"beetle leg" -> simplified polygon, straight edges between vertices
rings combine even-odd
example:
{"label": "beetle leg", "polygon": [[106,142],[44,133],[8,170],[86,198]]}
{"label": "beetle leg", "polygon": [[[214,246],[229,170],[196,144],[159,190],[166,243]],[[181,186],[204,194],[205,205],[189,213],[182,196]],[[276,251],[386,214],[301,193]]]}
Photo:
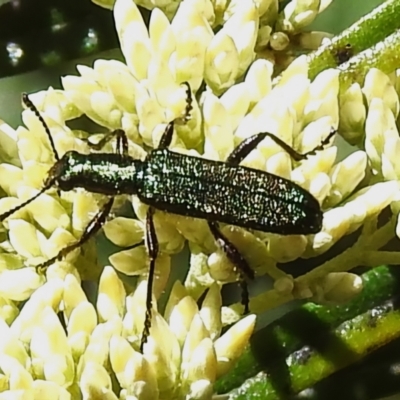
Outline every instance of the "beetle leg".
{"label": "beetle leg", "polygon": [[192,95],[191,88],[188,82],[182,82],[183,83],[181,85],[185,86],[186,90],[186,106],[182,116],[175,119],[175,122],[179,124],[183,124],[187,123],[190,119],[191,117],[191,112],[193,108],[192,103],[193,103],[193,99]]}
{"label": "beetle leg", "polygon": [[239,165],[248,154],[257,147],[258,144],[267,137],[267,133],[260,133],[253,135],[246,139],[241,142],[232,152],[227,158],[226,163],[233,165]]}
{"label": "beetle leg", "polygon": [[327,137],[322,140],[319,145],[318,145],[311,150],[305,153],[300,153],[296,151],[290,146],[284,142],[276,136],[267,132],[263,134],[269,137],[277,144],[281,147],[296,161],[303,160],[312,155],[314,155],[319,151],[323,150],[329,143],[331,139],[337,132],[337,129],[331,128],[330,132]]}
{"label": "beetle leg", "polygon": [[154,209],[151,207],[149,207],[146,217],[146,242],[148,250],[150,261],[149,273],[147,285],[146,304],[146,312],[143,331],[141,340],[140,349],[142,354],[144,345],[147,341],[150,331],[152,315],[152,290],[154,278],[155,268],[155,264],[159,249],[158,242],[155,230],[153,218],[154,213]]}
{"label": "beetle leg", "polygon": [[332,128],[328,136],[317,146],[311,150],[305,153],[300,153],[295,150],[275,135],[267,132],[260,133],[253,135],[246,139],[237,146],[229,156],[226,161],[228,163],[232,165],[238,165],[250,152],[256,148],[259,143],[267,137],[269,137],[277,144],[285,150],[295,161],[299,161],[307,158],[308,156],[313,155],[318,151],[322,150],[329,142],[332,137],[336,134],[337,130]]}
{"label": "beetle leg", "polygon": [[171,143],[172,139],[172,136],[174,132],[174,125],[175,121],[172,121],[168,123],[161,137],[158,147],[158,149],[167,149]]}
{"label": "beetle leg", "polygon": [[254,279],[254,272],[240,253],[234,245],[225,237],[220,230],[217,222],[213,222],[209,221],[208,224],[212,234],[215,240],[225,253],[228,258],[237,269],[240,275],[240,284],[242,291],[242,303],[244,307],[244,312],[246,315],[249,311],[249,294],[247,285],[246,278]]}
{"label": "beetle leg", "polygon": [[186,106],[183,115],[180,117],[176,118],[172,121],[168,123],[159,142],[158,149],[165,149],[169,147],[171,143],[174,130],[174,124],[180,124],[187,123],[191,116],[190,115],[193,108],[192,104],[193,100],[190,85],[186,82],[181,83],[186,87],[186,95],[187,97],[186,102]]}
{"label": "beetle leg", "polygon": [[41,273],[48,267],[52,264],[61,259],[74,250],[81,247],[85,243],[96,233],[97,233],[105,222],[113,204],[114,199],[112,196],[107,202],[96,214],[89,223],[85,229],[81,237],[77,241],[70,244],[66,246],[59,251],[57,255],[37,266],[36,265],[36,270]]}
{"label": "beetle leg", "polygon": [[125,131],[121,129],[116,129],[116,130],[106,133],[99,142],[95,144],[90,142],[86,140],[87,144],[93,149],[99,151],[109,142],[116,137],[117,139],[117,147],[116,145],[117,154],[120,154],[124,156],[128,156],[128,140]]}

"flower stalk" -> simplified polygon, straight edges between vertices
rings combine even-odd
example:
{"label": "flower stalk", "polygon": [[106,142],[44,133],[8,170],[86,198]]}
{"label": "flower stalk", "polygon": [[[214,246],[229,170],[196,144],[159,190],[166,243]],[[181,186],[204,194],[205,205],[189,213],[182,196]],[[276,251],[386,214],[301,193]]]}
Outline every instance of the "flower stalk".
{"label": "flower stalk", "polygon": [[[374,267],[384,260],[386,264],[396,265],[400,263],[400,252],[388,252],[379,250],[393,238],[393,232],[395,225],[395,219],[391,219],[390,221],[366,237],[361,234],[356,243],[331,259],[323,263],[317,267],[293,280],[293,286],[306,287],[313,282],[325,276],[327,273],[349,271],[360,265]],[[250,306],[252,310],[257,313],[261,313],[296,299],[296,292],[292,291],[286,294],[276,289],[271,289],[251,298]],[[229,306],[230,312],[225,313],[229,316],[229,322],[234,321],[234,316],[239,319],[240,318],[241,306],[238,302]]]}

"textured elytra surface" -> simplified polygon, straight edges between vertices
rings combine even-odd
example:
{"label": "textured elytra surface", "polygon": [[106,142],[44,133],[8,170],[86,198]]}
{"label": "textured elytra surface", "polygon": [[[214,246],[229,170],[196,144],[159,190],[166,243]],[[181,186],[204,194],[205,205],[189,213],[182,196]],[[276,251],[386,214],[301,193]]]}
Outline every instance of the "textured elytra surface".
{"label": "textured elytra surface", "polygon": [[282,234],[304,234],[317,232],[321,229],[322,215],[318,201],[308,192],[289,180],[258,170],[200,158],[178,154],[167,150],[155,150],[150,153],[145,162],[143,173],[143,181],[138,192],[139,197],[143,202],[168,212],[232,224],[244,227]]}

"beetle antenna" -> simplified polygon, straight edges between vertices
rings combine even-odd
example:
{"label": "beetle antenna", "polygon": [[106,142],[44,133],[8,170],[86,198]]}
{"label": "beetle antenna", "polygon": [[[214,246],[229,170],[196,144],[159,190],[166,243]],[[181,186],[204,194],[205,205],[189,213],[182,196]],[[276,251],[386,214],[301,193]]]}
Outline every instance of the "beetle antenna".
{"label": "beetle antenna", "polygon": [[28,108],[33,112],[40,121],[44,128],[47,135],[56,161],[60,161],[60,158],[57,151],[56,150],[53,138],[50,132],[50,130],[48,126],[44,120],[42,116],[36,107],[25,92],[22,95],[22,101],[25,105]]}
{"label": "beetle antenna", "polygon": [[49,184],[44,187],[36,194],[27,200],[2,214],[0,214],[0,221],[2,221],[8,217],[24,207],[32,202],[46,191],[53,185]]}

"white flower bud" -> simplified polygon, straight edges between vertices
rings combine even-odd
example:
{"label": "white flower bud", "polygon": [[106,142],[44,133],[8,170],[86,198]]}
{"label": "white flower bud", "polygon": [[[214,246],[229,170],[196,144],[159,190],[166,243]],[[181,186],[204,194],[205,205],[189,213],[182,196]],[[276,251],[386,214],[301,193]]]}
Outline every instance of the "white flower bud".
{"label": "white flower bud", "polygon": [[[126,297],[126,312],[122,322],[123,331],[122,332],[123,336],[127,338],[129,342],[139,345],[144,326],[144,321],[146,309],[145,306],[147,291],[147,284],[145,281],[141,281],[134,292]],[[152,296],[152,301],[153,309],[157,307],[154,296]]]}
{"label": "white flower bud", "polygon": [[390,137],[389,139],[385,141],[384,146],[384,151],[382,155],[382,176],[387,180],[398,180],[400,176],[400,164],[398,156],[400,149],[400,140],[397,136],[397,138]]}
{"label": "white flower bud", "polygon": [[[25,125],[28,129],[21,127],[17,128],[18,142],[18,147],[20,154],[20,158],[23,160],[33,160],[51,165],[54,161],[53,155],[50,149],[47,136],[42,124],[31,110],[25,110],[22,114],[22,119]],[[49,124],[51,121],[44,116],[44,120]]]}
{"label": "white flower bud", "polygon": [[274,289],[281,293],[284,295],[291,294],[294,288],[294,281],[292,276],[288,275],[277,279],[274,283]]}
{"label": "white flower bud", "polygon": [[[57,255],[66,245],[76,242],[76,238],[68,231],[61,228],[56,228],[52,233],[50,237],[47,241],[43,241],[41,244],[42,252],[45,258],[45,259],[49,259]],[[76,258],[80,251],[80,249],[75,249],[77,250],[71,252],[66,256],[64,261],[72,260]]]}
{"label": "white flower bud", "polygon": [[367,165],[367,157],[365,152],[361,151],[358,151],[353,153],[337,164],[334,167],[330,173],[330,177],[332,185],[330,193],[324,204],[327,207],[332,207],[341,202],[353,192],[353,191],[365,176],[365,173]]}
{"label": "white flower bud", "polygon": [[130,218],[121,217],[117,217],[109,221],[104,225],[103,229],[106,236],[110,241],[120,247],[128,247],[140,242],[144,236],[144,226],[141,221]]}
{"label": "white flower bud", "polygon": [[4,163],[0,165],[0,178],[1,186],[4,191],[11,196],[17,196],[17,190],[20,185],[23,178],[23,170],[13,165]]}
{"label": "white flower bud", "polygon": [[281,73],[281,78],[277,84],[278,87],[285,86],[286,86],[291,79],[297,75],[303,76],[306,77],[308,76],[308,64],[307,57],[303,55],[298,57]]}
{"label": "white flower bud", "polygon": [[232,151],[234,146],[233,136],[228,113],[220,100],[215,96],[209,93],[210,94],[205,95],[203,107],[204,127],[204,132],[206,140],[205,143],[205,156],[210,159],[219,160],[225,160]]}
{"label": "white flower bud", "polygon": [[373,98],[380,98],[384,103],[386,107],[390,109],[395,117],[397,117],[399,112],[399,101],[397,93],[388,76],[388,75],[376,68],[371,68],[367,73],[365,77],[364,85],[362,90],[367,100],[368,104],[370,104]]}
{"label": "white flower bud", "polygon": [[[135,105],[135,98],[138,82],[129,71],[125,64],[118,62],[114,62],[114,60],[97,60],[94,67],[98,67],[101,62],[105,68],[101,68],[102,75],[100,78],[105,84],[116,104],[123,110],[130,113],[135,113],[136,110]],[[101,115],[103,112],[107,112],[107,110],[102,110],[98,109],[97,113]],[[110,103],[111,109],[115,107],[112,101]]]}
{"label": "white flower bud", "polygon": [[177,81],[181,82],[185,81],[190,82],[192,88],[197,89],[200,85],[204,75],[205,56],[207,47],[208,47],[213,36],[212,30],[207,21],[199,10],[191,6],[191,2],[182,2],[171,24],[172,29],[174,33],[176,42],[176,51],[173,59],[174,65],[174,71]]}
{"label": "white flower bud", "polygon": [[266,166],[265,170],[270,173],[274,174],[287,179],[290,179],[291,175],[291,160],[290,155],[285,152],[282,152],[275,154],[268,158],[266,162]]}
{"label": "white flower bud", "polygon": [[[0,352],[2,357],[9,356],[16,360],[22,366],[25,368],[30,368],[30,358],[26,350],[23,345],[18,339],[16,335],[11,330],[4,320],[0,320]],[[1,366],[3,372],[5,372],[3,366]]]}
{"label": "white flower bud", "polygon": [[119,0],[115,2],[114,12],[114,16],[116,28],[121,44],[121,49],[124,55],[127,64],[136,79],[140,80],[147,78],[147,66],[151,58],[150,45],[148,32],[140,12],[134,2],[127,0]]}
{"label": "white flower bud", "polygon": [[392,138],[398,138],[398,134],[395,119],[391,110],[385,106],[384,102],[379,98],[374,97],[372,100],[369,107],[365,127],[366,136],[365,145],[365,149],[373,168],[377,173],[381,173],[381,156],[384,151],[384,146],[386,141]]}
{"label": "white flower bud", "polygon": [[285,50],[288,45],[290,44],[290,40],[288,36],[283,32],[275,32],[271,35],[270,40],[270,45],[274,51],[281,51]]}
{"label": "white flower bud", "polygon": [[168,321],[170,320],[170,316],[175,307],[184,297],[188,296],[187,290],[186,289],[182,284],[180,281],[175,281],[175,282],[169,294],[167,303],[165,307],[164,316],[164,318]]}
{"label": "white flower bud", "polygon": [[144,245],[143,245],[127,250],[121,251],[113,254],[108,258],[113,267],[119,271],[127,275],[135,275],[143,273],[148,269],[149,261],[146,249]]}
{"label": "white flower bud", "polygon": [[17,165],[19,164],[19,160],[17,142],[17,134],[15,130],[10,126],[0,119],[0,141],[2,144],[0,151],[0,159],[4,162],[6,162]]}
{"label": "white flower bud", "polygon": [[237,127],[239,123],[245,115],[249,108],[250,102],[249,89],[245,83],[240,83],[231,87],[221,96],[220,101],[229,115],[229,120],[231,128],[231,136],[233,136],[232,133]]}
{"label": "white flower bud", "polygon": [[313,300],[322,304],[333,304],[335,305],[345,303],[361,292],[363,285],[362,278],[358,275],[346,272],[332,272],[312,283],[311,288],[313,292]]}
{"label": "white flower bud", "polygon": [[56,314],[50,307],[46,307],[43,311],[41,325],[34,328],[30,345],[31,353],[34,365],[36,375],[57,383],[62,386],[69,386],[72,382],[74,375],[73,371],[74,367],[67,340],[64,330]]}
{"label": "white flower bud", "polygon": [[15,319],[16,319],[19,314],[19,309],[15,303],[11,300],[0,296],[0,318],[10,326]]}
{"label": "white flower bud", "polygon": [[200,311],[200,315],[203,322],[209,333],[210,338],[214,340],[220,335],[222,327],[221,314],[222,300],[220,290],[217,284],[214,283],[209,289],[203,302]]}
{"label": "white flower bud", "polygon": [[34,398],[50,399],[69,400],[71,399],[70,386],[68,389],[61,387],[56,383],[53,382],[40,380],[33,381],[32,386],[34,393]]}
{"label": "white flower bud", "polygon": [[176,374],[178,373],[181,356],[180,347],[177,339],[172,333],[167,323],[157,312],[153,311],[153,315],[151,331],[151,335],[144,347],[144,353],[147,359],[154,369],[159,385],[160,392],[166,391],[167,392],[175,388],[174,382]]}
{"label": "white flower bud", "polygon": [[165,213],[156,213],[153,218],[155,229],[157,233],[157,238],[160,250],[161,251],[168,254],[172,254],[179,253],[183,249],[184,245],[184,240],[183,236],[179,233],[175,224],[171,223],[171,219],[165,217]]}
{"label": "white flower bud", "polygon": [[158,8],[154,8],[151,15],[149,26],[149,30],[152,47],[154,52],[159,55],[160,60],[168,60],[172,55],[176,47],[176,43],[175,36],[172,30],[169,20],[165,14]]}
{"label": "white flower bud", "polygon": [[206,50],[205,65],[204,78],[207,84],[212,90],[218,94],[221,93],[234,84],[236,79],[239,75],[239,55],[233,40],[223,29],[217,33]]}
{"label": "white flower bud", "polygon": [[212,388],[216,378],[217,364],[216,356],[212,341],[208,338],[205,338],[193,351],[186,373],[187,376],[184,382],[190,383],[190,396],[194,399],[204,400],[209,399],[213,392]]}
{"label": "white flower bud", "polygon": [[[293,67],[293,75],[290,74],[273,89],[273,92],[277,91],[277,97],[284,96],[286,106],[290,106],[295,111],[295,115],[293,116],[296,120],[304,113],[309,101],[310,80],[308,79],[307,75],[302,73],[302,71],[296,71],[296,67]],[[296,59],[288,68],[285,72],[290,69],[291,69],[291,65],[296,63]],[[292,130],[296,127],[294,126]],[[278,99],[275,101],[279,101]]]}
{"label": "white flower bud", "polygon": [[72,336],[80,332],[86,333],[90,335],[92,333],[98,322],[96,311],[91,303],[86,301],[78,304],[72,311],[69,318],[67,328],[68,336]]}
{"label": "white flower bud", "polygon": [[122,337],[115,335],[110,339],[110,360],[113,371],[114,371],[119,382],[122,387],[128,389],[131,395],[136,395],[138,399],[142,400],[153,399],[157,399],[158,395],[157,382],[153,370],[144,356],[133,350],[130,344]]}
{"label": "white flower bud", "polygon": [[301,48],[314,51],[316,50],[323,44],[324,40],[330,40],[334,35],[330,33],[321,31],[311,31],[309,32],[302,32],[298,34],[296,38]]}
{"label": "white flower bud", "polygon": [[[5,390],[0,393],[0,399],[8,400],[21,399],[21,400],[33,398],[32,388],[33,382],[33,378],[30,372],[30,367],[26,369],[15,359],[6,355],[2,355],[0,365],[2,371],[1,380],[2,388],[8,388],[11,390]],[[25,396],[18,396],[22,394]]]}
{"label": "white flower bud", "polygon": [[[320,254],[327,250],[343,236],[345,235],[349,228],[351,223],[351,217],[349,214],[348,208],[342,207],[338,207],[327,211],[324,213],[323,224],[322,230],[315,235],[312,241],[312,246],[313,250]],[[363,215],[365,218],[365,213]]]}
{"label": "white flower bud", "polygon": [[217,377],[218,377],[226,373],[231,369],[238,358],[239,358],[248,342],[250,337],[254,330],[256,318],[255,315],[249,315],[244,318],[233,326],[219,338],[214,342],[215,349],[217,356],[218,368]]}
{"label": "white flower bud", "polygon": [[240,77],[246,70],[254,59],[255,55],[254,49],[257,37],[259,17],[257,8],[253,1],[242,1],[237,9],[236,9],[234,14],[227,20],[222,29],[221,32],[223,31],[230,36],[233,40],[238,53],[239,67],[238,72]]}
{"label": "white flower bud", "polygon": [[187,380],[188,376],[188,368],[193,362],[193,353],[200,343],[205,339],[209,339],[207,330],[203,323],[199,314],[196,314],[193,319],[191,323],[182,347],[182,377]]}
{"label": "white flower bud", "polygon": [[272,63],[266,60],[258,59],[251,64],[245,78],[245,84],[249,94],[252,103],[255,104],[268,94],[271,90],[272,84],[272,79],[273,67]]}
{"label": "white flower bud", "polygon": [[288,262],[296,259],[300,257],[306,248],[307,240],[305,236],[301,235],[280,236],[272,234],[268,242],[268,250],[270,257],[279,262]]}
{"label": "white flower bud", "polygon": [[139,126],[139,132],[143,140],[148,146],[152,147],[156,147],[157,143],[153,142],[155,138],[153,136],[155,128],[162,122],[164,121],[164,111],[155,99],[144,95],[139,97],[136,103],[138,117],[140,121]]}
{"label": "white flower bud", "polygon": [[211,398],[212,398],[214,392],[213,387],[213,383],[208,380],[204,379],[199,379],[191,384],[190,386],[190,390],[188,395],[190,399],[197,400],[207,400]]}
{"label": "white flower bud", "polygon": [[35,290],[37,290],[45,282],[45,278],[37,273],[34,268],[24,268],[17,270],[5,270],[0,273],[0,295],[8,299],[18,301],[23,301],[29,298]]}
{"label": "white flower bud", "polygon": [[211,254],[208,258],[208,262],[209,272],[211,276],[214,280],[226,283],[229,282],[233,282],[237,280],[238,276],[233,265],[227,258],[225,254],[221,250],[217,250],[217,251]]}
{"label": "white flower bud", "polygon": [[190,256],[190,266],[189,271],[185,280],[185,287],[190,295],[196,299],[208,288],[214,283],[214,279],[210,276],[208,265],[208,256],[205,254],[197,250],[192,252]]}
{"label": "white flower bud", "polygon": [[124,287],[121,281],[118,277],[114,269],[110,267],[105,267],[100,277],[96,307],[99,315],[100,322],[107,321],[114,316],[118,315],[122,318],[124,311],[124,306],[126,294]]}
{"label": "white flower bud", "polygon": [[340,107],[339,109],[340,113],[339,124],[342,135],[345,139],[351,143],[356,143],[364,133],[364,125],[366,117],[366,108],[364,104],[362,91],[360,85],[357,83],[353,83],[340,97]]}
{"label": "white flower bud", "polygon": [[[63,121],[74,119],[80,117],[81,113],[79,109],[71,102],[66,94],[63,90],[55,89],[51,87],[49,89],[34,93],[29,95],[30,100],[32,101],[40,112],[45,112],[49,108],[55,107],[59,110],[60,114],[60,119]],[[79,72],[79,64],[77,68]]]}
{"label": "white flower bud", "polygon": [[[391,181],[387,182],[380,182],[373,185],[365,188],[356,193],[351,199],[351,201],[344,206],[346,207],[350,207],[353,209],[361,204],[365,205],[366,211],[366,218],[377,215],[381,211],[388,206],[398,192],[399,188],[399,185],[397,181]],[[355,224],[359,224],[364,221],[354,221]]]}
{"label": "white flower bud", "polygon": [[[53,197],[46,194],[42,194],[33,202],[26,206],[29,211],[30,211],[33,218],[46,233],[53,232],[56,228],[69,229],[71,221],[64,207]],[[22,186],[18,193],[20,198],[25,201],[37,194],[37,191]]]}
{"label": "white flower bud", "polygon": [[315,18],[319,12],[320,2],[319,0],[294,0],[287,4],[282,12],[278,21],[278,28],[283,27],[291,32],[296,32],[300,30],[311,23]]}
{"label": "white flower bud", "polygon": [[262,26],[260,23],[257,39],[256,45],[255,49],[257,53],[263,51],[263,55],[265,59],[268,59],[267,55],[268,51],[269,50],[266,50],[270,40],[272,31],[272,27],[268,25],[267,25]]}
{"label": "white flower bud", "polygon": [[190,296],[186,296],[177,303],[175,307],[171,310],[169,318],[169,325],[172,333],[174,333],[182,346],[187,336],[193,319],[198,313],[198,308],[196,303]]}
{"label": "white flower bud", "polygon": [[[110,115],[99,115],[93,110],[91,98],[93,93],[105,93],[101,87],[97,82],[90,80],[90,81],[82,77],[72,76],[67,76],[60,79],[69,100],[85,114],[97,123],[107,126],[113,129],[119,128],[115,120],[113,125],[109,125],[112,120]],[[100,104],[95,101],[96,106]],[[97,100],[95,96],[93,100]]]}
{"label": "white flower bud", "polygon": [[310,98],[304,109],[304,116],[303,118],[305,123],[312,122],[323,117],[330,116],[331,120],[330,125],[337,125],[339,113],[338,103],[339,83],[339,71],[335,69],[327,69],[319,74],[311,84],[310,87]]}
{"label": "white flower bud", "polygon": [[118,400],[118,398],[112,391],[112,385],[111,378],[109,374],[106,369],[102,366],[93,362],[87,362],[82,369],[81,374],[79,385],[81,389],[84,398],[101,398],[105,400]]}

